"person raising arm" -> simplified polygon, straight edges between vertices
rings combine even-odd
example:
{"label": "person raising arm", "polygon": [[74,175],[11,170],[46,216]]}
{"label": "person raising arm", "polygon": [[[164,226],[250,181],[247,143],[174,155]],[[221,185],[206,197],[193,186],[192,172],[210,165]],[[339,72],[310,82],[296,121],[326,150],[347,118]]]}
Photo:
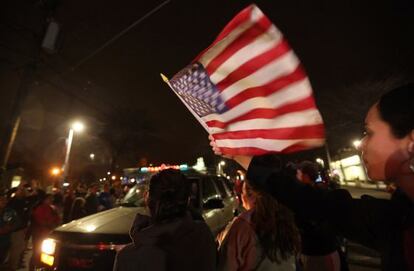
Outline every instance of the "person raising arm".
{"label": "person raising arm", "polygon": [[[397,190],[390,200],[377,199],[372,197],[364,197],[360,199],[353,199],[347,190],[322,191],[291,180],[294,178],[284,172],[283,168],[276,169],[266,166],[259,157],[239,156],[231,157],[248,171],[247,177],[251,185],[269,193],[280,202],[288,207],[303,219],[323,220],[328,221],[334,230],[347,238],[377,250],[381,253],[382,265],[382,270],[414,270],[414,84],[408,84],[392,90],[382,96],[379,101],[370,108],[365,119],[365,135],[362,141],[361,151],[368,175],[372,180],[390,182],[396,184]],[[216,154],[221,155],[220,150],[215,143],[214,138],[210,137],[212,147]]]}

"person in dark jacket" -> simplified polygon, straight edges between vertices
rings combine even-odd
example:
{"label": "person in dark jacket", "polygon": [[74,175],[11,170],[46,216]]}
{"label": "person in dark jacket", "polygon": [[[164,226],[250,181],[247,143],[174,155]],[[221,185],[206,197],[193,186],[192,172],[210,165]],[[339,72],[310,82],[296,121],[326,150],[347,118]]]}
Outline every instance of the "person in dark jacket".
{"label": "person in dark jacket", "polygon": [[151,216],[137,214],[130,232],[133,243],[120,250],[116,256],[113,271],[132,271],[139,270],[144,271],[149,270],[153,271],[176,270],[184,271],[189,270],[201,270],[210,271],[216,269],[216,249],[214,239],[210,230],[204,221],[193,219],[188,209],[190,194],[190,184],[186,177],[177,170],[169,169],[162,171],[151,178],[148,192],[146,196],[146,202]]}
{"label": "person in dark jacket", "polygon": [[85,198],[85,202],[84,209],[86,213],[86,215],[90,215],[94,214],[98,212],[99,202],[97,195],[98,187],[96,184],[90,185],[88,193]]}
{"label": "person in dark jacket", "polygon": [[6,269],[7,267],[2,265],[7,257],[8,252],[10,244],[10,236],[12,231],[15,226],[17,218],[17,213],[12,209],[7,207],[7,201],[8,201],[6,192],[0,191],[0,271],[2,268]]}
{"label": "person in dark jacket", "polygon": [[68,221],[76,220],[85,217],[87,214],[85,208],[85,199],[82,197],[76,197],[74,200],[69,214]]}
{"label": "person in dark jacket", "polygon": [[63,204],[63,217],[62,221],[63,223],[67,223],[70,222],[71,209],[75,198],[74,192],[72,188],[69,188],[66,193],[64,197]]}
{"label": "person in dark jacket", "polygon": [[[397,190],[392,196],[391,200],[384,200],[366,196],[359,199],[353,199],[347,190],[337,190],[329,191],[317,189],[295,182],[282,169],[273,169],[261,163],[260,157],[238,156],[232,157],[248,171],[247,175],[252,185],[268,192],[278,200],[293,210],[297,215],[304,219],[325,220],[339,233],[347,238],[379,251],[382,259],[382,269],[387,271],[414,270],[414,83],[397,88],[383,95],[378,102],[371,107],[365,119],[365,135],[361,144],[362,155],[369,177],[373,180],[380,180],[395,183]],[[212,146],[216,154],[221,154],[220,150],[214,142],[214,138],[210,137]]]}
{"label": "person in dark jacket", "polygon": [[20,266],[22,254],[26,246],[26,236],[28,228],[30,218],[30,214],[33,203],[33,199],[28,197],[28,192],[26,183],[22,182],[15,190],[13,188],[10,192],[10,198],[7,205],[8,208],[15,210],[17,215],[13,230],[10,236],[10,244],[8,262],[9,266],[11,270],[17,270]]}
{"label": "person in dark jacket", "polygon": [[[297,222],[301,230],[302,249],[300,258],[300,262],[304,271],[331,271],[348,270],[346,261],[343,257],[341,262],[339,239],[331,230],[330,228],[320,221],[317,222],[312,220],[301,220],[297,217]],[[303,184],[320,189],[327,189],[317,185],[322,182],[318,166],[316,163],[309,161],[303,161],[297,165],[296,178]]]}
{"label": "person in dark jacket", "polygon": [[98,198],[100,209],[104,210],[108,210],[112,208],[113,208],[114,202],[115,201],[114,198],[110,192],[110,188],[108,184],[105,184],[103,187],[103,191],[100,193]]}

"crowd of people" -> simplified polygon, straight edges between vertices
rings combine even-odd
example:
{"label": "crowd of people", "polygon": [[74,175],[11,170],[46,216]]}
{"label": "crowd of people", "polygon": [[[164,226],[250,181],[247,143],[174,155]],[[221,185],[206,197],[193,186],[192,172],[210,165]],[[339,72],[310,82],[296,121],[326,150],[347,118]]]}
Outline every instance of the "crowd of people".
{"label": "crowd of people", "polygon": [[64,190],[54,187],[50,193],[46,193],[43,189],[39,188],[36,182],[30,184],[22,181],[18,187],[5,191],[0,192],[0,269],[13,271],[18,269],[23,266],[22,258],[25,249],[31,245],[33,251],[29,269],[33,270],[36,262],[39,258],[41,243],[50,231],[63,223],[67,223],[73,220],[105,210],[113,208],[117,200],[123,195],[123,191],[118,189],[112,188],[107,184],[103,185],[101,189],[97,184],[91,184],[87,190],[82,184],[75,188],[68,188]]}
{"label": "crowd of people", "polygon": [[[239,197],[244,210],[215,238],[200,214],[190,210],[192,185],[180,171],[168,168],[152,176],[145,196],[145,202],[149,210],[149,216],[137,214],[130,231],[132,242],[117,253],[113,271],[146,270],[217,270],[346,271],[348,267],[341,248],[341,238],[346,238],[377,250],[381,255],[382,271],[414,270],[414,85],[407,85],[395,89],[382,96],[370,109],[365,120],[366,133],[362,141],[361,150],[368,175],[372,180],[384,181],[395,185],[391,200],[378,199],[371,197],[353,198],[347,190],[321,186],[322,173],[313,162],[305,161],[294,165],[280,156],[280,165],[276,167],[263,157],[240,156],[228,157],[239,163],[247,171],[247,181],[236,183],[235,192]],[[64,195],[58,191],[52,195],[23,184],[16,189],[0,195],[0,262],[7,260],[9,270],[16,270],[29,235],[35,251],[43,237],[57,225],[113,207],[117,196],[117,191],[105,184],[99,194],[97,185],[89,186],[88,191],[67,189]],[[211,136],[211,146],[216,154],[223,155]]]}
{"label": "crowd of people", "polygon": [[[314,225],[296,221],[292,212],[269,194],[254,188],[247,182],[236,178],[234,182],[233,193],[238,196],[242,212],[229,223],[215,239],[205,223],[202,216],[191,208],[191,185],[184,175],[178,171],[170,169],[162,171],[152,177],[149,183],[149,190],[145,196],[145,201],[150,213],[149,217],[138,213],[130,231],[132,242],[117,255],[114,270],[120,271],[133,270],[194,270],[196,265],[198,270],[308,270],[332,271],[346,270],[346,260],[340,257],[341,251],[337,237]],[[320,182],[321,169],[316,163],[305,161],[298,164],[290,164],[290,171],[301,181],[312,187],[329,190],[329,186]]]}
{"label": "crowd of people", "polygon": [[[217,238],[215,246],[212,234],[200,218],[192,216],[188,209],[190,190],[184,176],[173,170],[162,171],[151,179],[146,201],[151,216],[137,215],[130,232],[133,243],[118,252],[113,271],[142,270],[301,270],[307,271],[320,270],[341,271],[348,270],[345,257],[342,255],[338,239],[344,237],[376,250],[381,254],[381,269],[387,271],[414,270],[414,85],[406,85],[390,91],[371,107],[365,120],[365,134],[361,147],[362,156],[370,179],[395,184],[396,188],[390,201],[371,197],[353,198],[346,189],[321,189],[315,181],[320,177],[310,162],[301,163],[292,169],[291,163],[282,162],[280,166],[269,165],[263,157],[240,156],[228,157],[239,163],[247,172],[247,182],[237,189],[245,211],[235,218]],[[212,137],[210,137],[212,149],[218,155],[223,155]]]}

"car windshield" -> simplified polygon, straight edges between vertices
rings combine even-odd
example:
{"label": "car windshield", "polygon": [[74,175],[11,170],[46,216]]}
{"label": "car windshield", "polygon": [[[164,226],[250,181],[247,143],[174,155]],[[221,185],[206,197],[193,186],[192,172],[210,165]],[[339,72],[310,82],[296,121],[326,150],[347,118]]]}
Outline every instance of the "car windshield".
{"label": "car windshield", "polygon": [[144,196],[145,193],[148,189],[148,182],[142,182],[144,183],[137,184],[131,187],[127,193],[124,197],[121,203],[122,206],[131,207],[145,207],[145,203]]}
{"label": "car windshield", "polygon": [[[149,182],[150,178],[157,172],[147,172],[143,173],[138,171],[138,172],[134,171],[131,175],[127,176],[128,179],[133,179],[137,183],[129,189],[127,193],[121,201],[119,205],[126,207],[146,207],[145,202],[144,195],[146,191],[148,191]],[[194,184],[192,188],[192,198],[199,200],[198,191],[198,185]],[[198,178],[196,177],[188,177],[191,183],[197,182]],[[193,205],[198,205],[197,203]]]}

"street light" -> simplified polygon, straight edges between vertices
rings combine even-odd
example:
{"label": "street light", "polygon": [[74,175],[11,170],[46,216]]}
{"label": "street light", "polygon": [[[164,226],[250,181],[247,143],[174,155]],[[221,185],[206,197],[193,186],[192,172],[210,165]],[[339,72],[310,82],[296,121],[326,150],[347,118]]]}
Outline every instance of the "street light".
{"label": "street light", "polygon": [[84,129],[85,128],[83,123],[79,121],[75,121],[71,126],[69,130],[68,138],[67,139],[67,145],[65,158],[64,167],[63,165],[62,183],[65,181],[68,175],[69,167],[69,160],[71,148],[73,140],[73,137],[75,132],[79,133],[83,131]]}
{"label": "street light", "polygon": [[61,169],[57,167],[53,167],[50,171],[50,174],[54,176],[58,176],[61,172]]}
{"label": "street light", "polygon": [[75,121],[72,125],[71,128],[76,132],[82,132],[84,129],[85,128],[83,123],[79,121]]}
{"label": "street light", "polygon": [[95,156],[94,152],[93,154],[92,152],[89,156],[91,160],[94,160]]}

